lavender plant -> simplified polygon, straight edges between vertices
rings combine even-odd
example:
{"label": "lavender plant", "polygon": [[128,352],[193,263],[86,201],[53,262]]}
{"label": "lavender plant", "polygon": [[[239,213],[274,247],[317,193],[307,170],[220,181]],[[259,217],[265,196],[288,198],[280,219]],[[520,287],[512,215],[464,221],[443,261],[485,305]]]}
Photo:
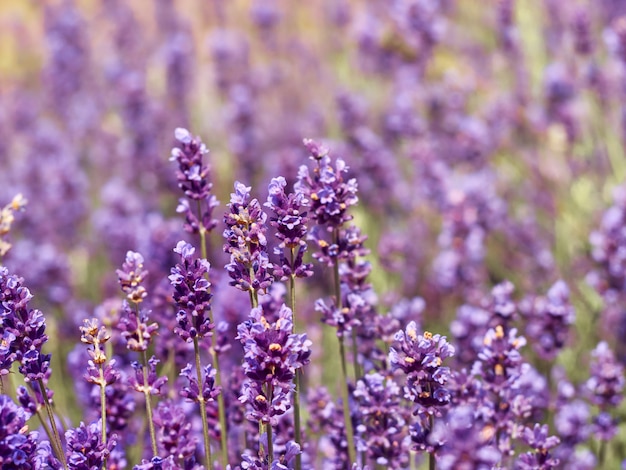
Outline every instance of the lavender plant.
{"label": "lavender plant", "polygon": [[[476,2],[401,0],[286,2],[74,1],[5,3],[0,8],[2,28],[0,134],[0,462],[2,468],[222,469],[617,468],[626,461],[623,399],[626,325],[624,304],[625,144],[626,8],[617,1]],[[223,218],[216,214],[218,204],[231,193]]]}

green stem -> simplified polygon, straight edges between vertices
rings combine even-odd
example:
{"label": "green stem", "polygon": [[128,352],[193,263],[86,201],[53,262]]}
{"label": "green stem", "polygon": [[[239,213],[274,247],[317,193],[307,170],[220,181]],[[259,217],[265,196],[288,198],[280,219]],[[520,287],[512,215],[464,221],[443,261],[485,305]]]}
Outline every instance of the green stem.
{"label": "green stem", "polygon": [[49,419],[53,437],[54,447],[55,447],[58,460],[62,462],[64,469],[68,470],[67,469],[67,465],[60,436],[58,430],[52,410],[52,408],[47,395],[47,391],[43,381],[43,379],[38,379],[38,382],[40,389],[44,402],[45,408]]}
{"label": "green stem", "polygon": [[[302,373],[301,369],[297,369],[294,379],[295,384],[294,399],[294,414],[295,436],[295,442],[299,445],[302,450],[301,415],[300,402],[301,380]],[[295,469],[297,470],[301,470],[301,455],[299,452],[296,456]]]}
{"label": "green stem", "polygon": [[604,468],[604,464],[606,456],[606,453],[607,441],[603,439],[600,442],[598,457],[598,468]]}
{"label": "green stem", "polygon": [[153,456],[158,456],[157,443],[156,438],[155,425],[154,427],[152,408],[151,399],[150,388],[148,384],[148,361],[146,351],[142,351],[143,371],[143,381],[144,383],[143,390],[145,398],[147,421],[149,429]]}
{"label": "green stem", "polygon": [[203,436],[205,451],[205,462],[207,470],[213,470],[212,458],[208,425],[206,409],[206,405],[202,391],[203,382],[202,378],[200,356],[198,338],[195,336],[193,342],[194,346],[195,360],[198,384],[199,388],[198,401],[201,415],[203,430]]}
{"label": "green stem", "polygon": [[356,452],[354,442],[354,436],[349,405],[349,393],[347,379],[347,372],[344,342],[342,336],[338,336],[340,351],[341,366],[342,374],[341,387],[343,406],[343,412],[346,431],[346,435],[348,443],[348,451],[351,464],[356,462]]}
{"label": "green stem", "polygon": [[[218,414],[220,426],[221,458],[221,464],[222,468],[226,468],[228,461],[227,434],[227,428],[224,396],[222,391],[217,397],[218,403]],[[221,389],[222,380],[221,379],[221,371],[219,357],[214,348],[210,347],[210,352],[216,373],[215,379],[217,387]],[[206,232],[205,228],[201,226],[199,230],[201,250],[201,255],[203,259],[207,259],[207,245]],[[208,311],[210,323],[214,324],[212,310]],[[201,210],[200,203],[198,200],[198,215],[200,221],[201,219]],[[208,280],[208,273],[204,276]]]}
{"label": "green stem", "polygon": [[[268,451],[268,467],[271,468],[274,457],[273,446],[273,431],[271,423],[267,423],[266,427],[267,427]],[[268,386],[268,398],[270,405],[273,400],[273,388],[270,383]]]}
{"label": "green stem", "polygon": [[[429,470],[435,470],[436,468],[436,463],[435,454],[434,450],[429,453]],[[429,418],[430,426],[430,431],[432,434],[432,432],[434,428],[434,416],[430,414]]]}
{"label": "green stem", "polygon": [[[342,373],[341,382],[341,389],[343,405],[343,410],[349,456],[351,464],[356,462],[356,449],[354,439],[354,435],[350,413],[349,403],[348,376],[346,362],[346,354],[343,336],[337,336],[339,342],[341,369]],[[335,308],[342,309],[342,304],[340,280],[338,259],[334,258],[333,266],[334,276],[334,282]],[[333,233],[334,242],[338,244],[338,231],[336,228]]]}
{"label": "green stem", "polygon": [[[301,418],[300,397],[302,373],[301,369],[297,369],[294,378],[294,384],[295,388],[294,393],[294,417],[295,439],[296,443],[302,448]],[[296,309],[295,274],[292,273],[290,277],[289,288],[289,299],[290,307],[292,311],[293,324],[292,333],[295,333],[296,327]],[[295,470],[301,470],[301,453],[296,454]],[[294,263],[295,253],[295,248],[291,246],[290,251],[291,267]]]}
{"label": "green stem", "polygon": [[[102,364],[99,364],[100,387],[101,411],[101,427],[102,435],[101,437],[103,446],[107,447],[106,446],[106,383],[104,377],[104,373],[103,369]],[[105,456],[103,459],[102,469],[106,470],[106,466],[107,460]]]}

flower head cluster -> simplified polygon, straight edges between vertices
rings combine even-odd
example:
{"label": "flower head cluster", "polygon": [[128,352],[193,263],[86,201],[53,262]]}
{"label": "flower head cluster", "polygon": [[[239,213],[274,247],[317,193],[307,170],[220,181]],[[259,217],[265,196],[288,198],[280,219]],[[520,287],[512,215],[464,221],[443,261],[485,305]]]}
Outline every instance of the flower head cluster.
{"label": "flower head cluster", "polygon": [[522,437],[523,441],[534,451],[521,454],[516,463],[515,468],[519,470],[532,470],[536,469],[545,470],[553,469],[558,467],[560,462],[559,459],[553,457],[549,451],[560,443],[560,439],[555,436],[549,436],[549,432],[548,425],[543,425],[535,424],[533,428],[525,428]]}
{"label": "flower head cluster", "polygon": [[27,415],[25,410],[17,405],[6,395],[0,395],[0,467],[4,469],[25,469],[36,468],[37,432],[28,432],[26,424]]}
{"label": "flower head cluster", "polygon": [[417,406],[414,414],[439,414],[441,408],[450,403],[451,395],[448,385],[451,375],[450,369],[442,365],[445,359],[453,356],[455,352],[454,347],[448,343],[444,336],[427,332],[422,335],[417,333],[417,325],[412,320],[403,331],[399,331],[395,337],[396,345],[390,349],[389,360],[392,370],[402,370],[407,376],[407,383],[404,389],[405,397],[414,402]]}
{"label": "flower head cluster", "polygon": [[160,402],[154,414],[154,422],[157,428],[157,439],[159,447],[165,454],[173,456],[176,461],[188,463],[194,463],[194,455],[197,444],[197,440],[192,433],[192,422],[188,420],[182,408],[170,400]]}
{"label": "flower head cluster", "polygon": [[309,203],[304,194],[300,192],[285,194],[286,181],[284,177],[272,178],[268,188],[269,193],[265,206],[271,208],[275,215],[270,218],[270,225],[276,228],[276,236],[280,241],[280,245],[273,250],[280,256],[280,266],[275,266],[275,274],[284,279],[293,276],[302,278],[312,276],[312,266],[302,261],[307,248],[306,240],[308,218],[306,210]]}
{"label": "flower head cluster", "polygon": [[277,417],[285,413],[290,407],[289,393],[292,389],[295,372],[309,362],[311,341],[307,339],[305,334],[293,334],[292,311],[283,305],[278,314],[278,320],[271,324],[264,318],[262,308],[255,308],[251,310],[249,319],[239,325],[237,338],[241,341],[244,347],[244,371],[248,379],[244,384],[244,392],[240,399],[244,403],[248,403],[252,406],[247,418],[255,421],[269,423],[273,426],[277,424]]}
{"label": "flower head cluster", "polygon": [[311,216],[319,225],[323,225],[330,231],[340,227],[353,217],[347,213],[347,209],[358,202],[357,191],[357,183],[355,178],[346,180],[344,176],[348,171],[348,167],[342,159],[337,159],[334,166],[330,157],[328,149],[322,147],[309,139],[304,139],[304,145],[310,153],[310,157],[316,164],[312,171],[305,165],[301,166],[298,172],[298,180],[295,186],[296,192],[303,194],[310,203]]}
{"label": "flower head cluster", "polygon": [[0,349],[0,375],[6,375],[14,361],[18,361],[20,365],[20,371],[28,381],[35,381],[46,378],[49,373],[49,367],[50,355],[41,353],[41,348],[48,338],[45,332],[46,325],[43,313],[36,309],[29,308],[29,303],[32,298],[32,294],[24,284],[23,278],[10,274],[6,267],[0,266],[0,302],[2,309],[0,316],[0,326],[2,330],[2,345]]}
{"label": "flower head cluster", "polygon": [[[199,233],[200,230],[208,232],[217,226],[217,220],[212,218],[213,210],[220,204],[211,192],[213,186],[210,180],[211,167],[203,161],[203,157],[209,151],[199,138],[193,138],[188,130],[179,127],[175,131],[175,138],[179,143],[179,147],[172,149],[170,160],[178,163],[177,179],[179,187],[188,199],[180,199],[177,212],[185,214],[186,220],[185,229],[192,233]],[[195,201],[193,207],[188,200]]]}
{"label": "flower head cluster", "polygon": [[437,467],[446,470],[453,470],[459,468],[488,469],[493,468],[500,462],[501,454],[499,450],[488,442],[491,436],[490,429],[475,418],[474,407],[468,405],[461,405],[450,410],[445,421],[441,420],[436,422],[430,438],[434,442],[444,442],[438,454]]}
{"label": "flower head cluster", "polygon": [[12,245],[4,239],[10,231],[15,218],[15,213],[24,209],[28,201],[20,194],[17,194],[12,200],[11,202],[0,209],[0,257],[2,257],[8,252]]}
{"label": "flower head cluster", "polygon": [[85,378],[90,383],[96,384],[102,387],[113,384],[119,379],[120,373],[115,368],[115,360],[111,360],[105,367],[104,365],[107,360],[106,354],[103,348],[104,344],[111,338],[105,326],[99,326],[97,319],[84,320],[84,326],[80,328],[82,334],[81,341],[89,345],[88,352],[90,358],[87,371]]}
{"label": "flower head cluster", "polygon": [[613,197],[615,203],[604,214],[599,228],[591,234],[589,240],[592,247],[592,257],[599,267],[588,275],[588,280],[598,292],[605,296],[609,296],[626,292],[626,232],[624,228],[626,224],[626,188],[622,187],[615,190]]}
{"label": "flower head cluster", "polygon": [[589,395],[591,402],[598,406],[603,410],[607,410],[619,405],[623,399],[624,386],[625,382],[624,377],[624,368],[616,359],[613,353],[606,342],[600,342],[596,348],[592,351],[591,372],[591,376],[586,382],[585,387]]}
{"label": "flower head cluster", "polygon": [[130,385],[137,391],[149,395],[161,395],[163,386],[167,383],[168,379],[166,376],[158,377],[156,367],[159,362],[160,361],[153,356],[148,361],[148,366],[147,381],[144,375],[144,368],[140,363],[136,361],[131,364],[135,372],[135,376],[130,378]]}
{"label": "flower head cluster", "polygon": [[569,289],[563,281],[558,281],[549,290],[546,297],[537,297],[529,301],[526,305],[522,303],[519,309],[527,319],[526,334],[532,340],[530,343],[539,356],[547,360],[553,360],[566,343],[570,327],[573,323],[575,318],[575,311],[569,300]]}
{"label": "flower head cluster", "polygon": [[173,331],[186,341],[192,341],[196,338],[204,338],[210,335],[211,331],[214,327],[210,319],[211,300],[212,296],[210,289],[211,285],[207,278],[210,266],[207,260],[194,258],[195,247],[181,240],[173,250],[181,256],[181,262],[171,269],[169,280],[174,289],[173,298],[178,310],[176,317],[176,326]]}
{"label": "flower head cluster", "polygon": [[478,356],[478,360],[474,365],[472,372],[476,375],[480,375],[493,391],[499,391],[500,389],[509,387],[511,383],[518,379],[522,372],[521,367],[524,361],[519,349],[526,344],[526,339],[521,336],[517,337],[517,331],[514,327],[506,335],[502,326],[500,325],[488,330],[484,337],[482,349]]}
{"label": "flower head cluster", "polygon": [[215,385],[216,370],[209,365],[204,368],[204,381],[202,385],[202,390],[200,390],[196,374],[192,370],[192,364],[187,364],[185,368],[184,367],[179,376],[187,378],[189,385],[181,389],[180,394],[183,398],[193,402],[198,402],[201,394],[205,403],[213,402],[220,393],[220,388]]}
{"label": "flower head cluster", "polygon": [[80,426],[74,429],[70,429],[64,434],[67,442],[67,456],[68,468],[72,470],[80,470],[101,468],[118,441],[115,433],[107,440],[106,444],[102,443],[102,436],[101,421],[91,423],[87,426],[81,422]]}
{"label": "flower head cluster", "polygon": [[378,373],[372,373],[358,381],[353,394],[359,411],[361,424],[356,428],[358,435],[358,441],[357,448],[378,464],[387,466],[389,468],[399,468],[407,465],[407,450],[403,442],[405,435],[403,429],[406,424],[406,409],[400,408],[400,387],[391,379],[387,379]]}
{"label": "flower head cluster", "polygon": [[223,250],[230,255],[230,263],[225,266],[232,280],[230,284],[244,291],[255,292],[264,291],[272,284],[272,265],[269,261],[267,250],[266,226],[267,216],[263,211],[257,199],[250,199],[250,188],[237,181],[234,186],[235,192],[231,194],[228,212],[224,215],[224,220],[227,226],[222,236],[227,240]]}
{"label": "flower head cluster", "polygon": [[127,295],[127,299],[134,304],[140,304],[148,294],[143,284],[148,273],[144,268],[144,259],[142,255],[136,252],[128,251],[124,262],[121,269],[117,269],[118,281],[123,292]]}
{"label": "flower head cluster", "polygon": [[124,300],[121,316],[118,323],[114,326],[121,331],[122,336],[126,342],[126,346],[129,350],[141,352],[147,350],[150,343],[158,328],[158,323],[149,323],[149,319],[148,312],[144,310],[139,310],[129,307],[131,306]]}

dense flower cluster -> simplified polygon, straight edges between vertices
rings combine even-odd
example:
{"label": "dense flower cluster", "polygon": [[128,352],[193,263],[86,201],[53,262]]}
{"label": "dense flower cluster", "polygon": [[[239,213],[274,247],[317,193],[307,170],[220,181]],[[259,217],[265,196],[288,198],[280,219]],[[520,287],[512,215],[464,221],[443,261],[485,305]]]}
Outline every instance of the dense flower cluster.
{"label": "dense flower cluster", "polygon": [[181,258],[181,263],[172,268],[169,279],[174,289],[173,299],[178,309],[176,316],[177,325],[174,330],[184,341],[191,341],[195,338],[206,338],[215,326],[211,322],[209,314],[211,307],[210,303],[212,296],[210,292],[211,285],[207,278],[210,269],[210,265],[207,260],[194,258],[195,247],[181,240],[174,250]]}
{"label": "dense flower cluster", "polygon": [[257,199],[250,199],[250,188],[237,181],[235,187],[235,192],[231,194],[228,212],[224,215],[224,220],[227,227],[224,233],[225,243],[224,251],[230,255],[230,263],[226,265],[226,269],[232,279],[231,284],[241,290],[256,293],[265,291],[272,284],[272,265],[269,261],[266,233],[267,229],[266,222],[268,217],[263,211]]}

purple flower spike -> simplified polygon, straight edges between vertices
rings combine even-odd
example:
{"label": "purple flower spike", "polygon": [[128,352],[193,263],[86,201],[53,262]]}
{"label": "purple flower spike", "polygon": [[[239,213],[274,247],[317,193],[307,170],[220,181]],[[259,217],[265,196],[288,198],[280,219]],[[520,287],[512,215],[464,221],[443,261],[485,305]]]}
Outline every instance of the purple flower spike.
{"label": "purple flower spike", "polygon": [[146,311],[142,310],[138,312],[130,307],[126,301],[124,301],[121,318],[116,326],[121,332],[122,336],[126,342],[126,347],[130,350],[139,352],[146,351],[151,341],[152,337],[158,329],[158,325],[155,323],[148,324],[149,319]]}
{"label": "purple flower spike", "polygon": [[272,209],[276,216],[270,218],[270,224],[277,229],[276,236],[282,243],[273,251],[280,256],[280,266],[276,266],[274,274],[284,280],[291,276],[300,277],[308,277],[312,275],[312,265],[303,262],[303,258],[307,248],[306,241],[308,219],[306,209],[309,202],[302,193],[290,193],[288,196],[285,192],[286,182],[283,176],[272,179],[268,188],[269,195],[265,206]]}
{"label": "purple flower spike", "polygon": [[223,218],[227,226],[223,234],[226,241],[224,251],[230,255],[230,263],[225,266],[232,280],[230,284],[243,291],[258,292],[267,290],[272,282],[272,265],[269,261],[267,250],[266,227],[267,216],[263,211],[257,199],[250,199],[250,188],[239,182],[234,183],[235,192],[231,194],[231,200],[228,211]]}
{"label": "purple flower spike", "polygon": [[180,392],[181,396],[191,402],[198,402],[200,394],[202,393],[205,402],[208,403],[214,401],[221,391],[220,387],[216,387],[215,382],[216,370],[209,365],[204,368],[204,380],[201,392],[200,392],[197,378],[191,364],[187,364],[187,366],[181,371],[180,376],[184,377],[188,380],[189,384],[187,387],[183,387]]}
{"label": "purple flower spike", "polygon": [[27,415],[25,410],[17,405],[6,395],[0,395],[0,467],[10,469],[22,469],[39,468],[36,455],[38,434],[35,432],[28,433],[26,423]]}
{"label": "purple flower spike", "polygon": [[238,325],[238,338],[244,346],[244,371],[248,379],[243,385],[243,393],[239,401],[250,404],[250,410],[247,415],[250,420],[269,423],[274,427],[278,422],[278,417],[286,412],[291,406],[289,394],[292,389],[296,369],[301,368],[309,362],[311,341],[307,339],[305,334],[292,334],[293,325],[292,311],[282,304],[276,323],[269,323],[264,316],[261,308],[252,309],[248,320]]}
{"label": "purple flower spike", "polygon": [[377,373],[366,375],[363,379],[358,381],[353,395],[357,404],[362,423],[356,429],[358,436],[357,450],[365,452],[367,456],[378,464],[391,468],[404,468],[408,463],[408,449],[404,442],[405,435],[404,428],[406,424],[406,409],[400,408],[400,388],[393,380],[389,380]]}
{"label": "purple flower spike", "polygon": [[[202,231],[209,232],[217,226],[217,220],[213,218],[213,211],[220,204],[211,192],[213,185],[210,180],[211,174],[211,166],[202,159],[209,151],[198,137],[194,138],[187,129],[177,128],[175,132],[175,138],[179,143],[179,147],[172,149],[170,161],[176,161],[178,165],[177,178],[179,187],[188,199],[181,199],[177,208],[177,213],[184,213],[186,218],[185,230],[191,233],[198,233]],[[188,201],[197,201],[192,204]],[[200,207],[198,212],[197,202]]]}
{"label": "purple flower spike", "polygon": [[153,356],[148,361],[148,371],[147,384],[144,380],[142,365],[138,362],[133,362],[132,366],[135,372],[135,377],[131,377],[130,382],[133,388],[137,391],[143,393],[147,392],[148,394],[157,396],[162,394],[162,387],[167,383],[168,379],[167,377],[157,377],[156,366],[160,361]]}
{"label": "purple flower spike", "polygon": [[603,411],[618,406],[623,399],[624,383],[624,368],[616,359],[613,353],[606,342],[600,342],[596,348],[592,351],[591,372],[591,376],[584,385],[589,395],[591,402],[599,406]]}
{"label": "purple flower spike", "polygon": [[141,303],[148,294],[143,284],[148,273],[144,268],[144,259],[142,255],[132,251],[128,251],[121,270],[117,270],[118,280],[123,292],[127,294],[127,299],[131,302],[135,304]]}
{"label": "purple flower spike", "polygon": [[39,350],[31,349],[23,356],[22,363],[19,368],[20,373],[24,375],[26,382],[35,382],[46,379],[49,371],[51,354],[42,354]]}
{"label": "purple flower spike", "polygon": [[157,428],[157,441],[160,449],[177,460],[192,463],[197,444],[197,439],[192,433],[192,422],[188,420],[182,408],[170,400],[166,401],[160,402],[154,414],[154,422]]}
{"label": "purple flower spike", "polygon": [[443,360],[453,356],[455,352],[454,347],[448,343],[444,336],[427,332],[422,335],[418,335],[416,322],[411,321],[404,331],[400,331],[395,335],[396,347],[390,348],[389,360],[393,370],[402,370],[407,376],[407,384],[404,389],[406,398],[412,401],[417,405],[415,414],[439,414],[439,408],[448,404],[451,399],[451,394],[447,386],[451,373],[449,368],[442,366]]}
{"label": "purple flower spike", "polygon": [[106,445],[102,443],[101,421],[97,421],[87,426],[81,422],[80,426],[74,429],[68,430],[65,434],[67,445],[67,458],[68,468],[72,470],[96,469],[102,467],[104,460],[108,458],[111,452],[117,443],[117,436],[114,434],[107,440]]}
{"label": "purple flower spike", "polygon": [[190,342],[197,338],[204,338],[209,336],[215,325],[211,323],[209,318],[212,295],[210,291],[211,284],[206,278],[211,266],[206,259],[193,259],[195,250],[193,246],[181,240],[173,250],[181,256],[181,262],[171,269],[169,280],[174,289],[173,299],[178,309],[176,316],[177,325],[174,330],[183,340]]}
{"label": "purple flower spike", "polygon": [[295,186],[296,193],[303,194],[306,199],[310,201],[311,218],[315,219],[318,224],[324,226],[330,231],[340,227],[346,222],[352,219],[352,216],[347,214],[347,209],[358,202],[357,191],[357,183],[355,178],[346,180],[344,176],[348,171],[348,167],[343,160],[337,159],[333,167],[332,161],[328,154],[328,150],[321,147],[309,139],[305,139],[304,143],[311,154],[311,159],[315,161],[316,165],[312,171],[305,165],[301,166],[298,172],[298,180]]}
{"label": "purple flower spike", "polygon": [[0,314],[0,326],[2,330],[2,342],[0,348],[0,358],[1,374],[5,375],[10,368],[11,364],[14,360],[22,362],[24,355],[31,350],[40,350],[49,337],[45,334],[46,322],[41,311],[29,308],[29,302],[33,297],[28,288],[24,286],[24,279],[9,273],[6,267],[0,266],[0,303],[2,307]]}
{"label": "purple flower spike", "polygon": [[528,452],[521,455],[515,465],[515,470],[547,470],[559,467],[560,460],[552,456],[549,451],[560,443],[559,437],[553,436],[548,436],[548,425],[543,425],[535,424],[534,429],[525,428],[522,437],[525,443],[535,451],[533,452]]}

